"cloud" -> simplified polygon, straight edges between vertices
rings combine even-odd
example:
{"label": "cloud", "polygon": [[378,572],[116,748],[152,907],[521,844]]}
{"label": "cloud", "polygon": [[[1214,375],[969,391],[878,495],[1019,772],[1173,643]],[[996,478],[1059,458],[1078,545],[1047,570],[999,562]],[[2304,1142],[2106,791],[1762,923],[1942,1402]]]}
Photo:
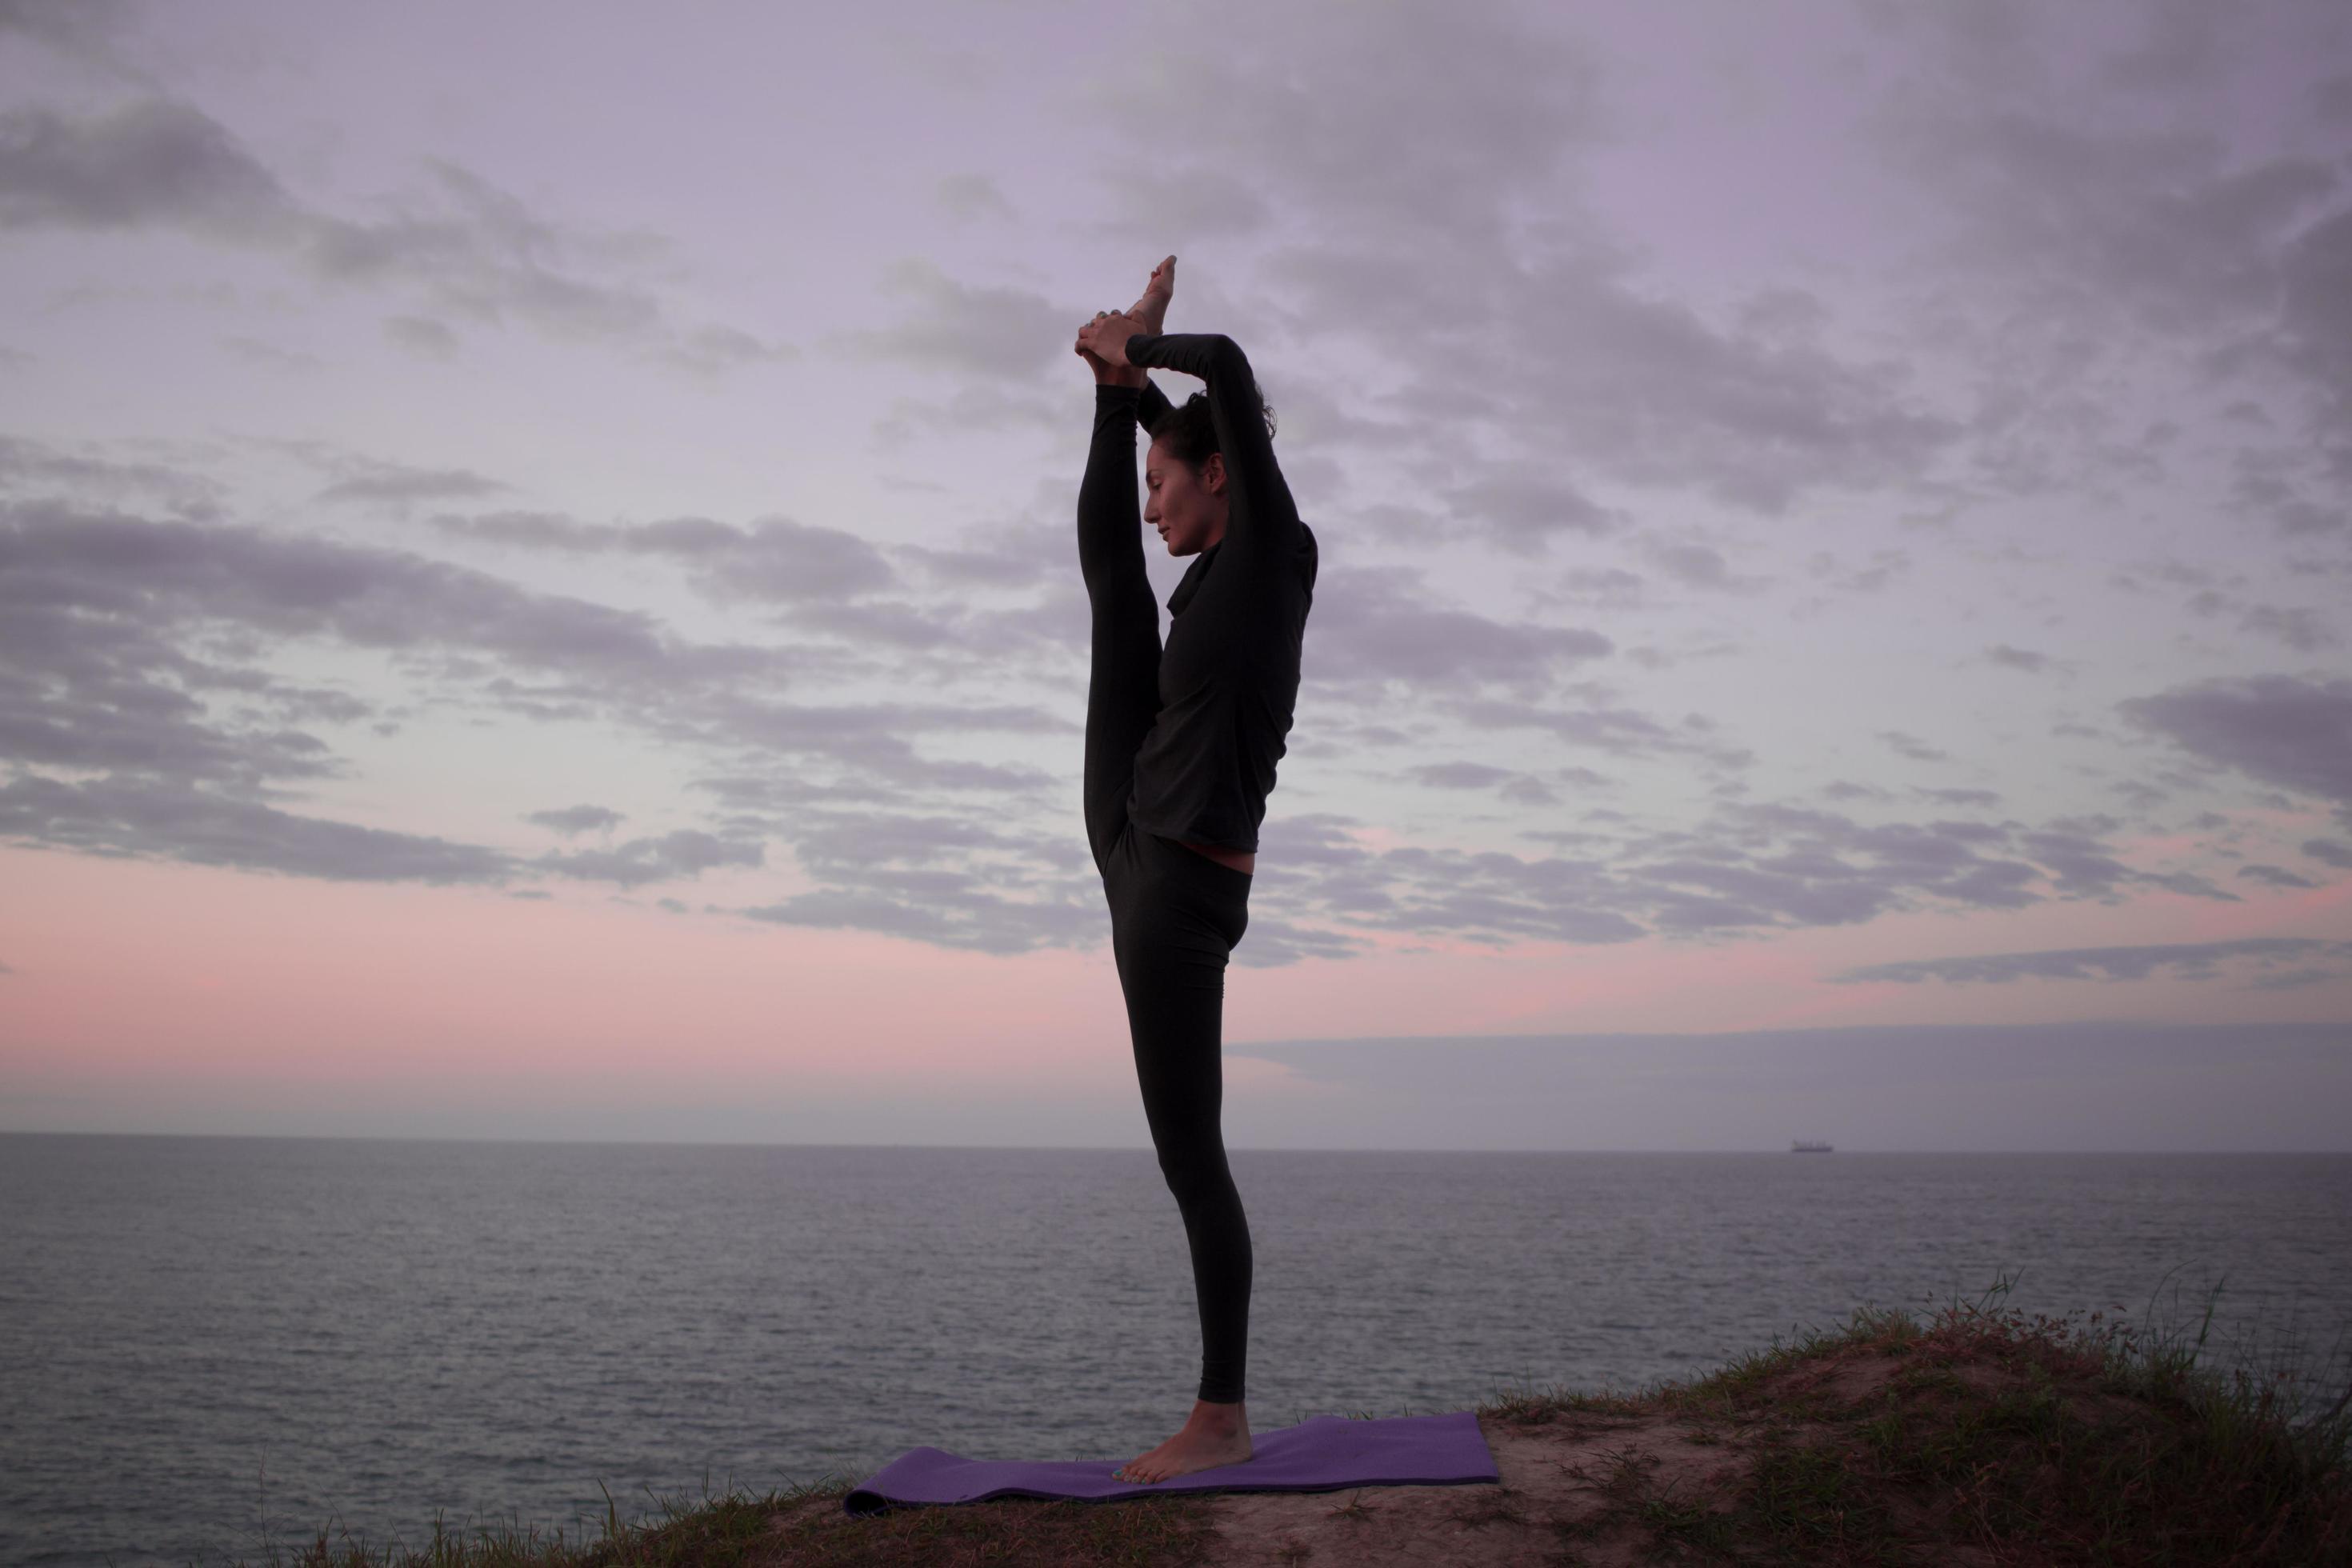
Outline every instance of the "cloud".
{"label": "cloud", "polygon": [[[772,696],[803,681],[829,687],[859,654],[683,643],[646,616],[520,588],[487,574],[398,552],[223,525],[194,526],[48,502],[0,506],[0,761],[12,770],[1,820],[9,837],[93,853],[151,855],[301,875],[500,883],[541,873],[630,887],[711,869],[762,867],[769,836],[819,845],[887,838],[895,811],[948,790],[997,798],[979,814],[1023,813],[1055,794],[1058,774],[921,754],[911,738],[975,732],[1070,734],[1076,722],[1021,702],[785,703]],[[413,677],[472,693],[510,717],[607,717],[681,754],[764,759],[761,791],[732,790],[721,823],[644,837],[604,849],[527,858],[495,848],[339,825],[250,797],[344,771],[331,744],[295,721],[366,722],[380,710],[347,693],[290,685],[259,668],[225,661],[312,637],[400,656]],[[1067,843],[1002,833],[993,868],[898,869],[843,850],[824,864],[856,883],[841,895],[880,900],[882,929],[948,929],[1003,952],[1100,936],[1078,918],[1092,906],[1071,888],[1084,844],[1074,829]],[[696,522],[687,529],[651,524],[634,542],[714,573],[762,567],[743,552],[821,558],[825,539]],[[581,828],[612,824],[592,807],[541,816],[542,823]],[[1025,880],[1038,894],[1026,904],[1004,900],[1003,889]],[[835,574],[873,571],[873,558],[851,556]],[[108,775],[79,782],[46,775],[40,768]],[[958,889],[963,908],[940,902]]]}
{"label": "cloud", "polygon": [[290,350],[248,334],[230,334],[220,339],[221,346],[231,354],[248,363],[278,370],[299,372],[319,369],[326,363],[317,355],[302,351]]}
{"label": "cloud", "polygon": [[414,881],[442,885],[498,883],[517,873],[513,858],[486,847],[292,814],[257,802],[226,798],[202,788],[157,778],[114,776],[79,784],[23,773],[0,786],[0,837],[95,854],[161,856],[193,864],[289,874],[332,880]]}
{"label": "cloud", "polygon": [[1104,939],[1100,909],[1076,903],[1055,905],[1031,904],[1005,899],[995,890],[995,879],[948,870],[921,879],[937,896],[925,898],[913,879],[899,876],[872,892],[855,887],[829,888],[794,895],[772,904],[742,908],[733,912],[759,922],[826,930],[861,930],[950,950],[1012,957],[1045,947],[1092,947]]}
{"label": "cloud", "polygon": [[1009,222],[1018,222],[1015,210],[991,176],[972,172],[940,176],[934,188],[940,207],[959,222],[967,222],[982,216],[995,216]]}
{"label": "cloud", "polygon": [[625,819],[623,814],[604,807],[583,804],[571,807],[539,811],[526,814],[525,820],[545,826],[569,837],[582,832],[611,828]]}
{"label": "cloud", "polygon": [[[1867,107],[1843,144],[1857,193],[1846,222],[1877,184],[1919,203],[1913,253],[1886,272],[1837,275],[1834,295],[1801,277],[1765,277],[1720,303],[1647,266],[1648,253],[1607,232],[1586,189],[1593,169],[1636,142],[1639,103],[1605,53],[1546,12],[1486,10],[1473,23],[1399,8],[1296,9],[1160,38],[1118,79],[1079,95],[1088,131],[1109,139],[1098,174],[1112,203],[1106,233],[1157,247],[1172,232],[1248,244],[1262,300],[1234,287],[1213,309],[1273,380],[1290,361],[1330,362],[1356,347],[1391,371],[1398,432],[1376,449],[1443,501],[1452,532],[1524,556],[1622,518],[1596,485],[1687,489],[1737,510],[1782,517],[1830,492],[1914,494],[1942,516],[1976,500],[2080,490],[2104,478],[2164,483],[2186,449],[2179,420],[2116,427],[2127,413],[2104,381],[2193,363],[2205,383],[2284,367],[2328,397],[2309,427],[2334,452],[2324,473],[2273,459],[2282,528],[2341,528],[2351,445],[2352,273],[2341,171],[2329,145],[2237,144],[2230,102],[2284,89],[2327,58],[2325,7],[2287,7],[2252,28],[2217,28],[2193,6],[2121,7],[2076,30],[2030,8],[1864,5],[1872,31],[1840,42],[1839,86]],[[2168,93],[2213,109],[2157,117]],[[2264,39],[2303,64],[2278,77]],[[2272,635],[2306,640],[2307,624],[2281,622]],[[1171,144],[1157,127],[1181,120],[1189,133]]]}
{"label": "cloud", "polygon": [[[1440,14],[1412,6],[1265,9],[1234,5],[1196,13],[1193,26],[1160,30],[1138,59],[1087,84],[1080,100],[1088,115],[1155,154],[1105,166],[1098,178],[1130,226],[1167,233],[1171,212],[1181,231],[1198,216],[1180,198],[1222,171],[1245,172],[1249,188],[1225,203],[1312,228],[1337,223],[1349,240],[1403,229],[1477,247],[1503,237],[1501,192],[1549,192],[1577,149],[1595,144],[1607,131],[1598,62],[1576,43],[1503,9]],[[1160,128],[1181,123],[1187,133],[1171,142]]]}
{"label": "cloud", "polygon": [[[2168,3],[2107,9],[2095,27],[2075,30],[2032,8],[1865,6],[1864,14],[1912,47],[1888,79],[1868,125],[1869,142],[1935,215],[1918,269],[1944,332],[1979,362],[1985,384],[2017,417],[2004,427],[2044,444],[2070,425],[2091,437],[2071,444],[2104,467],[2137,460],[2096,440],[2116,381],[2196,364],[2202,388],[2243,381],[2305,406],[2310,442],[2263,452],[2277,494],[2264,508],[2293,528],[2321,508],[2305,489],[2352,480],[2352,308],[2342,305],[2351,219],[2336,137],[2324,125],[2329,79],[2317,73],[2340,44],[2340,21],[2325,4],[2265,5],[2239,26],[2215,26],[2207,8]],[[2249,121],[2233,105],[2300,99],[2321,108],[2318,126],[2277,115]],[[2032,468],[2009,471],[2038,489],[2062,483],[2064,442]],[[2008,455],[1988,441],[1976,456],[1987,479],[1999,477]],[[2084,56],[2086,37],[2112,46]]]}
{"label": "cloud", "polygon": [[220,124],[192,106],[166,99],[137,100],[110,111],[79,118],[37,107],[0,114],[0,227],[67,226],[98,229],[175,225],[217,237],[283,242],[296,237],[302,226],[301,210],[278,182]]}
{"label": "cloud", "polygon": [[761,519],[741,528],[700,518],[680,518],[617,530],[618,547],[630,552],[663,556],[685,565],[701,591],[721,603],[754,600],[804,602],[814,609],[838,608],[843,598],[892,586],[897,575],[875,544],[847,531],[781,518]]}
{"label": "cloud", "polygon": [[[1842,358],[1819,336],[1829,313],[1817,297],[1780,286],[1723,324],[1633,277],[1634,256],[1604,233],[1583,195],[1586,159],[1622,134],[1596,53],[1529,14],[1483,8],[1474,17],[1390,6],[1249,14],[1247,26],[1166,35],[1117,85],[1083,96],[1098,131],[1123,147],[1098,172],[1115,204],[1110,229],[1140,244],[1173,231],[1249,238],[1264,247],[1259,278],[1286,301],[1278,310],[1237,301],[1231,331],[1275,372],[1293,354],[1324,360],[1350,338],[1395,372],[1396,435],[1383,451],[1448,500],[1454,531],[1526,555],[1561,537],[1599,532],[1620,516],[1585,493],[1589,480],[1696,489],[1733,506],[1777,515],[1823,487],[1869,491],[1909,483],[1967,435],[1963,422],[1926,404],[1903,361]],[[1465,469],[1473,429],[1507,449]],[[1156,127],[1181,120],[1189,129],[1181,142],[1165,142]],[[1281,344],[1303,324],[1312,336],[1294,351]]]}
{"label": "cloud", "polygon": [[1140,210],[1146,204],[1139,192],[1119,187],[1118,198],[1129,204],[1132,215],[1123,226],[1126,232],[1138,235],[1148,226],[1153,234],[1177,233],[1209,241],[1249,237],[1268,226],[1275,216],[1275,207],[1244,176],[1221,169],[1192,166],[1148,170],[1142,177],[1150,181],[1149,216]]}
{"label": "cloud", "polygon": [[708,379],[720,372],[752,364],[788,362],[801,358],[801,350],[788,343],[771,343],[741,329],[721,324],[707,324],[685,331],[656,353],[665,363]]}
{"label": "cloud", "polygon": [[[1028,515],[992,521],[978,531],[979,542],[967,546],[945,546],[908,543],[896,550],[896,558],[913,573],[961,596],[980,592],[1044,588],[1066,584],[1076,568],[1075,536],[1067,522],[1057,517],[1047,522]],[[1067,489],[1052,500],[1067,501]]]}
{"label": "cloud", "polygon": [[2239,877],[2261,883],[2267,887],[2309,889],[2326,885],[2284,868],[2263,863],[2255,863],[2241,867],[2235,874]]}
{"label": "cloud", "polygon": [[[1354,819],[1328,812],[1294,812],[1268,821],[1256,898],[1276,900],[1285,914],[1407,937],[1510,944],[1519,942],[1631,942],[1645,936],[1853,924],[1930,899],[1963,908],[2009,910],[2058,898],[2107,898],[2121,887],[2145,882],[2221,900],[2233,896],[2189,878],[2138,871],[2108,854],[2092,830],[2061,824],[2042,829],[1959,821],[1863,823],[1838,814],[1796,806],[1729,805],[1695,828],[1586,834],[1590,852],[1538,858],[1423,847],[1370,849],[1353,836]],[[1255,962],[1245,943],[1234,962]]]}
{"label": "cloud", "polygon": [[2202,680],[2118,703],[2118,712],[2142,729],[2170,741],[2199,760],[2298,794],[2315,795],[2334,803],[2348,829],[2352,827],[2352,679],[2306,679],[2284,674]]}
{"label": "cloud", "polygon": [[1506,306],[1488,356],[1438,355],[1411,401],[1431,427],[1442,428],[1448,408],[1492,412],[1502,388],[1490,372],[1497,364],[1512,372],[1509,395],[1547,411],[1541,428],[1544,448],[1571,452],[1596,472],[1649,487],[1692,485],[1727,504],[1769,514],[1784,513],[1802,494],[1824,487],[1864,491],[1895,487],[1920,477],[1964,432],[1958,420],[1916,405],[1904,364],[1846,363],[1825,350],[1761,342],[1712,325],[1678,301],[1649,295],[1588,261],[1551,260],[1531,266],[1525,297]]}
{"label": "cloud", "polygon": [[[122,769],[254,791],[271,778],[327,776],[336,772],[324,742],[286,722],[304,716],[350,722],[373,713],[356,699],[289,685],[258,668],[214,662],[196,651],[226,624],[230,648],[320,636],[389,651],[425,651],[456,645],[582,679],[596,669],[660,663],[667,651],[646,618],[575,600],[527,594],[483,574],[408,555],[217,525],[164,522],[51,503],[0,504],[0,649],[6,653],[6,675],[0,678],[0,758],[80,769]],[[223,723],[207,714],[207,696],[243,702],[246,720]]]}
{"label": "cloud", "polygon": [[1547,468],[1522,459],[1486,466],[1476,477],[1440,488],[1438,493],[1468,532],[1518,556],[1532,556],[1562,533],[1593,537],[1617,531],[1625,525],[1624,514],[1601,506]]}
{"label": "cloud", "polygon": [[0,435],[0,492],[157,497],[180,516],[198,521],[219,515],[226,490],[219,481],[181,465],[89,456],[30,439]]}
{"label": "cloud", "polygon": [[1683,587],[1713,592],[1753,594],[1766,586],[1768,580],[1753,575],[1742,576],[1732,572],[1721,552],[1705,544],[1651,541],[1645,547],[1645,554],[1657,564],[1662,574]]}
{"label": "cloud", "polygon": [[428,520],[433,527],[451,537],[536,550],[587,552],[616,548],[615,529],[589,524],[560,513],[513,510],[477,514],[436,513]]}
{"label": "cloud", "polygon": [[454,356],[459,345],[456,333],[445,323],[434,319],[403,315],[386,317],[383,322],[385,335],[390,341],[423,357],[446,360]]}
{"label": "cloud", "polygon": [[2352,125],[2352,72],[2344,72],[2309,84],[2305,89],[2314,115],[2323,122],[2336,125]]}
{"label": "cloud", "polygon": [[[1075,820],[1045,834],[1009,825],[1070,815],[1066,769],[930,754],[916,743],[967,733],[1074,740],[1072,712],[951,695],[968,660],[840,614],[841,596],[812,598],[850,643],[829,668],[814,649],[693,647],[643,616],[516,587],[486,574],[390,550],[35,504],[0,510],[0,756],[19,770],[7,796],[11,837],[97,852],[160,854],[306,874],[507,881],[537,872],[632,886],[716,868],[759,868],[767,839],[787,841],[816,888],[732,911],[759,921],[857,927],[1000,953],[1101,941],[1098,901]],[[2105,847],[2115,823],[1859,822],[1833,812],[1731,804],[1695,828],[1555,835],[1573,850],[1548,856],[1362,844],[1346,814],[1290,810],[1270,818],[1253,938],[1234,956],[1244,966],[1349,955],[1375,931],[1418,940],[1630,942],[1644,936],[1850,923],[1927,900],[2002,910],[2147,883],[2220,900],[2232,896],[2187,875],[2137,871]],[[645,836],[615,847],[539,858],[418,836],[352,832],[242,796],[339,771],[331,747],[296,721],[357,722],[378,715],[350,694],[297,688],[204,651],[316,637],[385,651],[509,712],[608,717],[673,753],[709,759],[695,784],[720,811],[711,826]],[[1538,728],[1596,760],[1680,755],[1721,771],[1749,763],[1696,715],[1677,722],[1595,702],[1560,712],[1544,700],[1578,662],[1606,649],[1595,633],[1485,622],[1369,573],[1344,594],[1307,698],[1371,715],[1390,710],[1386,683],[1484,685],[1522,697],[1465,699],[1457,716],[1469,729]],[[823,534],[688,521],[592,533],[599,548],[659,552],[719,572],[817,549]],[[769,693],[866,664],[894,648],[927,701],[780,701]],[[1528,769],[1420,761],[1425,787],[1494,788],[1513,803],[1549,798],[1552,777]],[[578,532],[561,517],[509,516],[571,548]],[[613,825],[583,808],[537,819],[560,830]],[[35,766],[110,773],[83,784],[22,772]],[[1083,630],[1076,617],[1060,633],[1030,630],[1041,649]],[[737,756],[762,759],[757,775],[723,765]],[[852,581],[879,558],[849,553]],[[942,791],[971,801],[942,816]],[[1591,769],[1558,770],[1589,789]],[[1381,769],[1376,749],[1350,765]]]}
{"label": "cloud", "polygon": [[2068,122],[2053,112],[1913,97],[1890,101],[1885,148],[1948,199],[1965,204],[1974,221],[1965,233],[1972,267],[2058,290],[2075,307],[2125,306],[2147,327],[2179,335],[2265,313],[2275,304],[2282,244],[2339,184],[2326,161],[2291,153],[2232,167],[2223,138],[2205,129],[2135,130]]}
{"label": "cloud", "polygon": [[[149,97],[88,116],[34,107],[0,115],[0,228],[168,228],[278,252],[331,284],[410,290],[434,309],[495,325],[514,318],[556,338],[611,342],[698,374],[795,356],[798,351],[725,323],[678,323],[657,294],[616,274],[658,245],[642,234],[606,235],[550,221],[478,174],[445,158],[421,160],[432,184],[424,205],[382,216],[352,217],[314,209],[299,200],[230,130],[195,106],[171,98]],[[445,323],[405,313],[386,323],[395,342],[418,353],[445,353],[454,342]]]}
{"label": "cloud", "polygon": [[125,29],[135,9],[129,0],[0,0],[0,37],[11,34],[28,37],[69,55],[101,60],[109,57],[112,42]]}
{"label": "cloud", "polygon": [[[895,587],[898,576],[880,549],[854,532],[775,516],[740,527],[701,517],[681,517],[641,524],[594,526],[556,514],[519,511],[479,515],[436,514],[432,524],[448,535],[521,547],[580,553],[614,552],[667,559],[683,567],[697,587],[716,603],[798,604],[806,607],[794,625],[827,628],[884,613],[874,606],[846,605],[844,599]],[[928,644],[955,637],[951,624],[932,618],[926,633],[913,640]]]}
{"label": "cloud", "polygon": [[[2284,247],[2279,262],[2280,322],[2285,359],[2330,392],[2329,415],[2352,421],[2352,207],[2309,225]],[[2339,441],[2334,478],[2340,483],[2352,479],[2352,469],[2344,466],[2343,446]],[[2336,529],[2344,528],[2339,493]],[[2340,436],[2344,423],[2330,426]]]}
{"label": "cloud", "polygon": [[826,887],[734,912],[757,921],[826,929],[866,929],[944,947],[1003,954],[1032,951],[1040,946],[1093,946],[1106,940],[1098,887],[1087,887],[1094,875],[1079,828],[1042,841],[1002,827],[992,815],[908,811],[889,814],[848,810],[820,812],[795,841],[795,854],[805,869]]}
{"label": "cloud", "polygon": [[395,284],[417,288],[437,307],[490,323],[502,323],[510,313],[558,338],[646,342],[667,338],[662,304],[649,290],[562,269],[578,237],[537,216],[488,182],[445,160],[427,160],[443,208],[364,221],[319,214],[302,226],[299,255],[314,273],[331,281],[363,286]]}
{"label": "cloud", "polygon": [[2247,637],[2268,639],[2295,652],[2308,654],[2342,647],[2345,641],[2337,629],[2337,617],[2320,606],[2254,603],[2216,587],[2201,589],[2182,601],[2181,610],[2202,620],[2225,621],[2231,628]]}
{"label": "cloud", "polygon": [[401,503],[474,498],[499,493],[510,488],[499,481],[466,470],[425,468],[371,459],[346,458],[342,464],[349,475],[319,491],[318,500]]}
{"label": "cloud", "polygon": [[992,380],[1063,369],[1080,321],[1092,312],[1051,303],[1034,291],[1010,286],[967,283],[948,274],[928,258],[910,258],[890,264],[879,282],[883,291],[908,300],[912,313],[897,326],[877,330],[852,330],[835,333],[830,341],[847,351],[871,359],[893,359]]}
{"label": "cloud", "polygon": [[[2166,973],[2181,980],[2214,981],[2231,967],[2262,973],[2292,961],[2310,965],[2294,982],[2302,984],[2352,975],[2352,942],[2298,938],[2253,938],[2215,942],[2051,950],[1895,962],[1856,967],[1824,977],[1830,984],[1858,984],[1888,981],[1911,984],[1933,978],[1953,984],[2007,984],[2023,980],[2077,979],[2121,983],[2140,981]],[[2259,980],[2242,988],[2271,988]],[[2294,885],[2311,885],[2300,879],[2289,879]]]}
{"label": "cloud", "polygon": [[2105,80],[2153,94],[2205,84],[2221,62],[2224,17],[2199,0],[2155,0],[2145,12],[2148,26],[2147,34],[2105,59],[2099,68]]}
{"label": "cloud", "polygon": [[2049,656],[2035,650],[2016,647],[2007,644],[1993,644],[1984,651],[1987,661],[1998,667],[2011,668],[2030,674],[2038,674],[2055,666],[2055,661]]}
{"label": "cloud", "polygon": [[1399,568],[1337,568],[1322,574],[1309,618],[1306,658],[1318,683],[1365,691],[1444,690],[1460,699],[1480,687],[1497,687],[1531,697],[1555,689],[1559,681],[1584,662],[1605,658],[1615,650],[1610,638],[1594,630],[1533,621],[1506,622],[1436,600],[1416,574]]}
{"label": "cloud", "polygon": [[764,864],[764,847],[755,841],[722,838],[698,829],[680,829],[661,836],[634,839],[612,848],[548,855],[532,863],[544,870],[576,879],[613,882],[625,889],[723,867],[757,867]]}

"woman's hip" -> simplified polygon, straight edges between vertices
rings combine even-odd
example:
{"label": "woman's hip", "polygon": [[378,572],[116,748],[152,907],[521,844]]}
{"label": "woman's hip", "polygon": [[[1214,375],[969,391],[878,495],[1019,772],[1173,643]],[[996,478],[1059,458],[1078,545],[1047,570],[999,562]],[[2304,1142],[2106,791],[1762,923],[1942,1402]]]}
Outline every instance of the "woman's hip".
{"label": "woman's hip", "polygon": [[1255,878],[1208,858],[1160,834],[1137,826],[1131,820],[1122,826],[1102,874],[1116,934],[1176,940],[1206,935],[1229,952],[1241,942],[1248,922],[1247,900]]}

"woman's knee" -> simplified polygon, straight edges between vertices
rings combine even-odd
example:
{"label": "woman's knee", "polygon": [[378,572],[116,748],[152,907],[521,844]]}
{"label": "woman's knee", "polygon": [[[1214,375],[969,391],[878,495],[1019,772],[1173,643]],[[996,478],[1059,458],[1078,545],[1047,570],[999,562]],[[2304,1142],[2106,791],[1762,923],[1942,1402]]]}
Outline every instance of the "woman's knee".
{"label": "woman's knee", "polygon": [[1194,1131],[1163,1139],[1158,1149],[1159,1164],[1167,1184],[1181,1205],[1222,1199],[1233,1192],[1233,1183],[1220,1132],[1213,1128],[1205,1131]]}

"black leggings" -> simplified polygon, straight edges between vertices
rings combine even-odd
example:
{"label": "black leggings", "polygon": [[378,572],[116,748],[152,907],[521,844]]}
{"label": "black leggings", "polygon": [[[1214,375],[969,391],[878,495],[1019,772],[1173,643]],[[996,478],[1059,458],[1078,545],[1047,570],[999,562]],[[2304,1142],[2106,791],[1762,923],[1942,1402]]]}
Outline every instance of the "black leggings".
{"label": "black leggings", "polygon": [[1114,406],[1098,417],[1078,502],[1081,561],[1091,605],[1092,654],[1083,782],[1086,828],[1109,906],[1116,967],[1124,994],[1142,1099],[1160,1169],[1180,1207],[1189,1244],[1204,1350],[1198,1398],[1220,1404],[1243,1401],[1253,1257],[1245,1214],[1228,1167],[1221,1130],[1223,980],[1230,953],[1245,931],[1252,876],[1130,823],[1126,813],[1136,753],[1157,715],[1160,646],[1157,603],[1145,573],[1134,458],[1136,422],[1132,414]]}

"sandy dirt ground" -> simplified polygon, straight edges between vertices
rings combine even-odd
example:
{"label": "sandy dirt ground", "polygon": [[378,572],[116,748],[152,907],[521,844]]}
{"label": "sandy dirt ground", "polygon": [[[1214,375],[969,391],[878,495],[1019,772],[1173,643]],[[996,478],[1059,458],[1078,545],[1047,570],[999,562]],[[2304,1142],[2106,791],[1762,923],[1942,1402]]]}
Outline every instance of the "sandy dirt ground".
{"label": "sandy dirt ground", "polygon": [[1594,1540],[1563,1528],[1600,1521],[1620,1501],[1643,1491],[1697,1500],[1707,1494],[1727,1495],[1746,1472],[1738,1452],[1727,1444],[1693,1443],[1691,1425],[1664,1417],[1624,1418],[1570,1415],[1532,1427],[1481,1420],[1501,1479],[1497,1484],[1373,1487],[1328,1493],[1233,1493],[1215,1499],[1218,1564],[1342,1565],[1363,1568],[1412,1564],[1547,1568],[1575,1562],[1598,1565],[1655,1562],[1647,1531],[1610,1531]]}
{"label": "sandy dirt ground", "polygon": [[[1328,1493],[1233,1493],[1215,1496],[1216,1564],[1265,1564],[1286,1568],[1387,1568],[1425,1564],[1464,1568],[1601,1568],[1691,1560],[1704,1553],[1678,1553],[1641,1521],[1642,1502],[1726,1512],[1748,1477],[1756,1451],[1738,1424],[1660,1413],[1633,1416],[1569,1412],[1531,1426],[1481,1416],[1481,1427],[1500,1474],[1498,1483],[1439,1487],[1373,1487]],[[1867,1400],[1900,1366],[1883,1358],[1841,1356],[1794,1370],[1773,1380],[1782,1396],[1824,1395],[1840,1405]],[[1990,1568],[1991,1555],[1948,1546],[1938,1560],[1956,1568]],[[1809,1436],[1807,1424],[1782,1421],[1784,1435]],[[1937,1532],[1923,1512],[1913,1522],[1932,1539]],[[1888,1500],[1899,1517],[1905,1504]]]}

